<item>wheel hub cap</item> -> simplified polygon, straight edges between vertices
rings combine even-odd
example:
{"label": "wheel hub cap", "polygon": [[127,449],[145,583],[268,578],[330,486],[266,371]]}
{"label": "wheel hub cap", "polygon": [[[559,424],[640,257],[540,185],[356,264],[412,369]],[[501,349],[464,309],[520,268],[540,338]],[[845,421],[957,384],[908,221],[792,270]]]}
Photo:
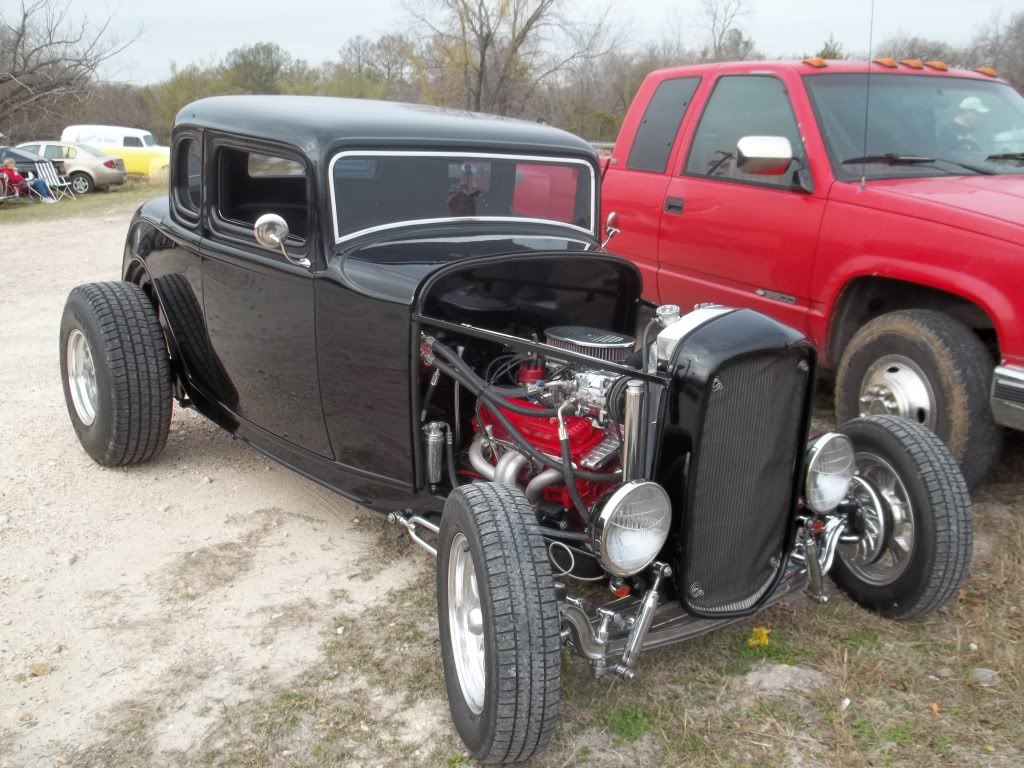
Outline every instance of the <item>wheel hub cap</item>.
{"label": "wheel hub cap", "polygon": [[901,355],[886,355],[871,365],[864,378],[859,399],[861,416],[880,415],[896,415],[916,421],[934,430],[935,426],[935,399],[931,385],[920,367],[910,359]]}
{"label": "wheel hub cap", "polygon": [[857,472],[850,494],[858,507],[859,532],[844,536],[838,548],[839,554],[845,564],[862,580],[872,585],[883,586],[895,582],[906,569],[913,551],[914,541],[913,509],[906,489],[898,475],[891,465],[879,456],[866,452],[856,454]]}
{"label": "wheel hub cap", "polygon": [[448,565],[448,616],[451,641],[456,670],[463,696],[473,714],[480,714],[483,709],[486,679],[485,652],[482,612],[475,569],[466,537],[459,532],[453,540]]}
{"label": "wheel hub cap", "polygon": [[74,329],[68,337],[66,358],[67,362],[67,376],[72,402],[79,420],[87,427],[95,421],[97,397],[97,385],[94,361],[87,339],[79,329]]}
{"label": "wheel hub cap", "polygon": [[88,182],[81,177],[77,177],[72,180],[72,188],[75,193],[81,194],[87,192],[88,188]]}

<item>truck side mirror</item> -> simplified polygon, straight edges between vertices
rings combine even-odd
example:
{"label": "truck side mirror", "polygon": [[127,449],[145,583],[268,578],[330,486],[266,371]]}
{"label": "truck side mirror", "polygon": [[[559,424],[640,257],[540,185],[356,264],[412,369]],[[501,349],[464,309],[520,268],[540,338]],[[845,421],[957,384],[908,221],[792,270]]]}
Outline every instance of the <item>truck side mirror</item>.
{"label": "truck side mirror", "polygon": [[737,144],[736,161],[736,169],[748,175],[778,176],[786,173],[793,159],[793,151],[789,139],[779,136],[747,136],[740,139]]}
{"label": "truck side mirror", "polygon": [[309,259],[292,257],[286,250],[285,242],[289,234],[289,228],[287,222],[280,215],[273,213],[269,213],[259,216],[254,225],[254,236],[258,244],[262,247],[272,251],[279,251],[289,263],[299,266],[308,268],[311,263]]}

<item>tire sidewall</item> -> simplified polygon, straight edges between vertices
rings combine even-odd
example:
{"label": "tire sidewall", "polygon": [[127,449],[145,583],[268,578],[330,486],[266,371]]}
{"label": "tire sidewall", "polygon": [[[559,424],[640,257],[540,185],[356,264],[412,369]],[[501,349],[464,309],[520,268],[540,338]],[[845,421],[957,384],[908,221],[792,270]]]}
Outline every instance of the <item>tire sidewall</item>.
{"label": "tire sidewall", "polygon": [[950,416],[954,408],[959,408],[961,412],[966,412],[966,399],[951,371],[944,371],[945,365],[932,345],[894,330],[882,330],[844,358],[840,373],[843,383],[842,400],[839,415],[841,422],[860,416],[860,397],[868,370],[878,360],[888,355],[895,354],[908,358],[918,365],[928,380],[934,396],[933,411],[935,415],[935,426],[933,431],[948,444],[955,455],[959,456],[966,448],[966,434],[957,434]]}
{"label": "tire sidewall", "polygon": [[[451,716],[458,732],[471,753],[479,758],[488,754],[495,735],[497,707],[497,650],[490,579],[485,568],[486,563],[478,529],[469,507],[457,490],[449,496],[444,509],[440,530],[437,563],[437,593],[438,615],[443,668]],[[448,614],[448,573],[453,541],[458,533],[463,533],[469,546],[479,590],[485,642],[486,681],[483,709],[479,715],[472,712],[463,696],[453,653]]]}
{"label": "tire sidewall", "polygon": [[[60,364],[62,381],[67,409],[74,429],[84,449],[95,460],[100,462],[104,459],[111,432],[112,423],[112,379],[106,346],[90,306],[78,292],[74,292],[67,302],[62,318],[60,333]],[[71,394],[68,375],[67,342],[74,329],[81,330],[90,348],[97,378],[96,415],[91,425],[86,425],[80,418],[75,408]]]}
{"label": "tire sidewall", "polygon": [[[83,172],[76,172],[72,174],[70,179],[72,187],[72,191],[76,194],[86,194],[92,192],[96,187],[91,177],[87,174]],[[75,188],[75,181],[78,179],[84,179],[86,184],[86,188],[80,191]]]}
{"label": "tire sidewall", "polygon": [[883,586],[867,584],[845,565],[841,553],[837,552],[831,573],[833,580],[857,602],[882,614],[901,614],[901,609],[916,603],[927,591],[936,556],[935,526],[933,516],[925,512],[932,507],[930,496],[921,476],[919,466],[896,437],[880,426],[853,422],[844,425],[839,429],[853,441],[855,452],[871,452],[886,461],[898,475],[909,497],[913,524],[913,547],[906,568],[894,582]]}

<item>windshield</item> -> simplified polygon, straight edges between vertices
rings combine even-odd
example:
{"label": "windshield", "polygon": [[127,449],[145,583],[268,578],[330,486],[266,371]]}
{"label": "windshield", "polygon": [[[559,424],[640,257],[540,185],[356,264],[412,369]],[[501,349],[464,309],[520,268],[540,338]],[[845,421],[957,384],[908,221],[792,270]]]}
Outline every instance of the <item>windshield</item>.
{"label": "windshield", "polygon": [[407,152],[356,152],[337,154],[331,163],[331,190],[334,204],[336,241],[341,242],[367,231],[390,228],[404,223],[446,220],[454,218],[545,220],[565,224],[592,234],[595,203],[595,177],[591,164],[583,160],[455,153]]}
{"label": "windshield", "polygon": [[145,146],[156,146],[157,142],[155,138],[152,134],[147,133],[142,135],[142,140]]}
{"label": "windshield", "polygon": [[1006,84],[964,78],[909,75],[872,75],[866,149],[864,139],[867,78],[863,73],[804,76],[837,177],[846,180],[859,179],[864,172],[868,178],[916,177],[941,175],[1024,174],[1024,98]]}

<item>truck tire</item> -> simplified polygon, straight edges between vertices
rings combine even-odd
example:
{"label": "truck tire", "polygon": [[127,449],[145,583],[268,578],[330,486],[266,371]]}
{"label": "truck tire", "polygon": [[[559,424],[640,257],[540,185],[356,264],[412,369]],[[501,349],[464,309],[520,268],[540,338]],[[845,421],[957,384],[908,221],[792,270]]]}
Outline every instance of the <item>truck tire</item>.
{"label": "truck tire", "polygon": [[169,430],[172,407],[172,382],[167,350],[155,308],[141,287],[124,281],[82,285],[72,290],[66,302],[60,329],[60,362],[65,398],[72,424],[85,451],[98,463],[105,466],[123,466],[147,461],[163,450]]}
{"label": "truck tire", "polygon": [[529,759],[546,746],[558,722],[560,702],[560,618],[547,551],[531,505],[517,488],[493,483],[473,483],[456,488],[447,499],[440,526],[437,565],[437,599],[443,666],[451,715],[457,732],[473,755],[483,763],[511,763]]}
{"label": "truck tire", "polygon": [[882,414],[902,416],[932,429],[949,447],[959,464],[969,487],[975,487],[987,474],[998,458],[1002,442],[1002,429],[994,423],[989,403],[993,361],[979,338],[962,323],[940,312],[931,310],[900,310],[875,318],[857,332],[843,352],[836,379],[835,406],[839,424],[859,416]]}
{"label": "truck tire", "polygon": [[[919,618],[940,608],[957,593],[968,573],[973,545],[973,513],[967,487],[951,452],[933,432],[914,422],[895,416],[873,416],[849,421],[839,429],[853,441],[858,468],[853,494],[860,503],[857,518],[861,540],[840,543],[830,574],[834,582],[856,602],[886,617],[901,619]],[[871,486],[875,494],[858,492],[856,482]]]}

